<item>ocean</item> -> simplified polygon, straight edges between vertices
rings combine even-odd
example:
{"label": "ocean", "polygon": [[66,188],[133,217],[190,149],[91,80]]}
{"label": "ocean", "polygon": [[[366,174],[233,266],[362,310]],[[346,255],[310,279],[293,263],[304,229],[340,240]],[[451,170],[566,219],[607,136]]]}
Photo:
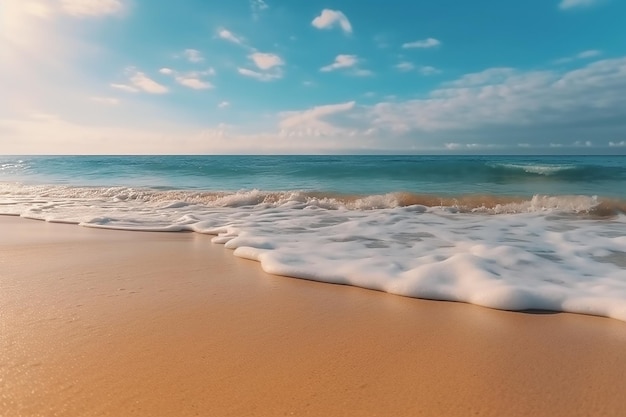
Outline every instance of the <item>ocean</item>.
{"label": "ocean", "polygon": [[504,310],[551,310],[603,316],[626,321],[626,157],[622,156],[374,156],[0,156],[0,214],[107,229],[204,233],[214,235],[213,242],[233,250],[235,256],[255,260],[269,273],[330,283],[351,285],[410,297],[464,302]]}

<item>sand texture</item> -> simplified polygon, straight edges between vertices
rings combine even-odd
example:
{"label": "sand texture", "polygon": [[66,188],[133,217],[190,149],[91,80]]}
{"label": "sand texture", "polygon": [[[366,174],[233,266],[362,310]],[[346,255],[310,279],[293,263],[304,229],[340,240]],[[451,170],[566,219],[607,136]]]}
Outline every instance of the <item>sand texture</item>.
{"label": "sand texture", "polygon": [[534,314],[497,311],[465,304],[410,299],[351,287],[319,283],[265,274],[257,263],[236,258],[224,247],[210,243],[211,236],[188,233],[150,233],[109,231],[0,216],[0,416],[284,416],[626,416],[626,323],[617,320],[570,314]]}

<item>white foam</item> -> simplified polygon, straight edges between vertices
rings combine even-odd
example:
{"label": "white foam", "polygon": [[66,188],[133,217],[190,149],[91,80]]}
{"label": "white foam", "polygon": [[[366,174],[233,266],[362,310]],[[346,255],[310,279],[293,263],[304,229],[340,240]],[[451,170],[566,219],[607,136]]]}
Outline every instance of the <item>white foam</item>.
{"label": "white foam", "polygon": [[538,164],[519,164],[502,163],[498,164],[491,164],[492,166],[496,166],[516,170],[521,170],[527,173],[542,175],[552,175],[558,172],[568,170],[574,169],[576,167],[573,165],[557,164],[552,165]]}
{"label": "white foam", "polygon": [[406,296],[466,302],[493,308],[514,310],[541,309],[599,315],[626,321],[626,216],[621,215],[608,219],[592,219],[572,214],[597,204],[597,198],[580,196],[537,197],[518,205],[484,213],[454,213],[444,207],[394,206],[392,195],[363,198],[357,205],[332,204],[332,198],[316,198],[297,192],[267,193],[256,190],[237,193],[211,194],[122,189],[78,189],[59,187],[33,189],[11,185],[0,187],[0,212],[49,221],[76,223],[85,226],[130,230],[191,231],[216,235],[213,242],[233,249],[235,255],[260,262],[263,269],[269,273],[368,288]]}

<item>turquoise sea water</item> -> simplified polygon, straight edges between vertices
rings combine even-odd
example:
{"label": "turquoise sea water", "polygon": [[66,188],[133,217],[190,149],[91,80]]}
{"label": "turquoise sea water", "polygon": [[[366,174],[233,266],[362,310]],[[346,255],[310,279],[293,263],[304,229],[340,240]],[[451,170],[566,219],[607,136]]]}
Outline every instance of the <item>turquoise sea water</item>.
{"label": "turquoise sea water", "polygon": [[626,156],[555,157],[459,156],[454,157],[436,156],[42,156],[0,157],[0,181],[18,181],[33,184],[62,184],[80,186],[111,186],[148,187],[164,189],[191,189],[211,191],[235,191],[245,189],[276,191],[298,190],[361,195],[388,193],[397,191],[452,196],[466,194],[487,194],[517,196],[531,196],[536,194],[567,195],[581,194],[606,196],[626,199]]}
{"label": "turquoise sea water", "polygon": [[0,214],[107,229],[203,233],[215,235],[213,242],[234,250],[235,256],[256,260],[267,273],[361,287],[412,297],[457,301],[494,308],[514,310],[539,309],[598,315],[626,320],[626,156],[563,157],[445,156],[0,156]]}

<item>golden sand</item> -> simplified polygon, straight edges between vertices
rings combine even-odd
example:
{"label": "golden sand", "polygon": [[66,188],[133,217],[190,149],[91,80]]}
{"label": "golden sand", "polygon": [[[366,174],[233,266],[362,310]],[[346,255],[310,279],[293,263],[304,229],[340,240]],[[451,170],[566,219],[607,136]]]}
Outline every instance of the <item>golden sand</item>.
{"label": "golden sand", "polygon": [[265,274],[257,263],[236,258],[226,248],[210,243],[210,236],[188,233],[148,233],[99,230],[0,216],[0,416],[330,416],[626,416],[626,323],[610,319],[570,314],[532,314],[497,311],[465,304],[410,299],[356,288],[319,283]]}

